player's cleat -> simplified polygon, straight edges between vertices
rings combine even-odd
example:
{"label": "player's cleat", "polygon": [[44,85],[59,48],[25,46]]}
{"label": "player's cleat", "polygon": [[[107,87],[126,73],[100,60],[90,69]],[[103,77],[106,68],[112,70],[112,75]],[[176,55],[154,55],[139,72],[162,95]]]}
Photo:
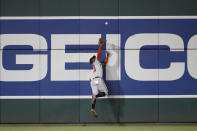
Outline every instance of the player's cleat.
{"label": "player's cleat", "polygon": [[94,109],[91,109],[91,111],[94,117],[97,118],[98,116],[98,115]]}

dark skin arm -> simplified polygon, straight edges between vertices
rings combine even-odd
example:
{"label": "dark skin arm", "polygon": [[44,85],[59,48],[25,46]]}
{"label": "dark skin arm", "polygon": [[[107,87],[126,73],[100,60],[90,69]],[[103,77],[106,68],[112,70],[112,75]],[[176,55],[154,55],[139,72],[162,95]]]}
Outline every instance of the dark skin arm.
{"label": "dark skin arm", "polygon": [[[105,61],[101,63],[102,66],[106,66],[107,62],[108,61]],[[106,51],[107,57],[109,57],[109,52]]]}
{"label": "dark skin arm", "polygon": [[102,47],[105,43],[107,41],[101,38],[99,40],[99,47],[97,55],[97,60],[100,60],[100,56]]}

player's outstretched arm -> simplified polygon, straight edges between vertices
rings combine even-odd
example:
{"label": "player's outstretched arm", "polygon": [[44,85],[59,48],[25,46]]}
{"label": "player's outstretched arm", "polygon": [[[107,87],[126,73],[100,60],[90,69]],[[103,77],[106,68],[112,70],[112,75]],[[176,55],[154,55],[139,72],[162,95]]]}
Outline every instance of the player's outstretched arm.
{"label": "player's outstretched arm", "polygon": [[101,51],[102,47],[106,42],[107,41],[101,38],[99,40],[99,48],[97,54],[97,60],[100,60]]}
{"label": "player's outstretched arm", "polygon": [[100,63],[103,65],[101,66],[106,66],[106,65],[108,61],[109,55],[110,55],[109,52],[106,51],[106,55],[107,55],[104,62]]}
{"label": "player's outstretched arm", "polygon": [[100,60],[101,51],[102,47],[103,46],[99,44],[99,48],[97,54],[97,60]]}

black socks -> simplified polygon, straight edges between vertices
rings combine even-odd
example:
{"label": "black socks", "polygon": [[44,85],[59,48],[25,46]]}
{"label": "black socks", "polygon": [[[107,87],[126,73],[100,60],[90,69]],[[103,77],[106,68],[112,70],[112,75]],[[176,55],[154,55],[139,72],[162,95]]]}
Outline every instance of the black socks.
{"label": "black socks", "polygon": [[105,96],[105,92],[100,92],[97,96],[96,94],[96,98]]}
{"label": "black socks", "polygon": [[[96,98],[101,97],[105,96],[106,95],[105,92],[100,92],[97,96],[96,94]],[[92,104],[92,109],[95,109],[96,99],[95,99],[93,103]]]}
{"label": "black socks", "polygon": [[92,105],[92,109],[95,109],[96,99],[95,99]]}

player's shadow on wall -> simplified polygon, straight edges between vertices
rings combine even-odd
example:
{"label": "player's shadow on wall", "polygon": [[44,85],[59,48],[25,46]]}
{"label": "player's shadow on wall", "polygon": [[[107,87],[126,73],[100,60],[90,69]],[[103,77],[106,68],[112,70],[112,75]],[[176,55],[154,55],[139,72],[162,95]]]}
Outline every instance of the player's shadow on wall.
{"label": "player's shadow on wall", "polygon": [[[122,89],[121,88],[120,84],[120,80],[109,80],[111,81],[106,81],[106,84],[108,88],[109,94],[108,99],[112,113],[113,116],[111,118],[116,122],[120,122],[120,117],[123,111],[122,110],[123,106],[124,108],[124,99],[120,98],[119,96],[122,94],[124,94]],[[110,55],[109,59],[113,57],[114,58],[113,64],[109,65],[107,71],[108,69],[108,74],[107,78],[108,77],[117,79],[122,76],[121,75],[119,70],[121,70],[120,66],[121,62],[120,56],[121,50],[117,45],[108,43],[110,47],[109,53],[110,51]],[[104,74],[106,74],[106,68],[104,68]],[[106,76],[104,76],[105,78],[106,78]]]}

